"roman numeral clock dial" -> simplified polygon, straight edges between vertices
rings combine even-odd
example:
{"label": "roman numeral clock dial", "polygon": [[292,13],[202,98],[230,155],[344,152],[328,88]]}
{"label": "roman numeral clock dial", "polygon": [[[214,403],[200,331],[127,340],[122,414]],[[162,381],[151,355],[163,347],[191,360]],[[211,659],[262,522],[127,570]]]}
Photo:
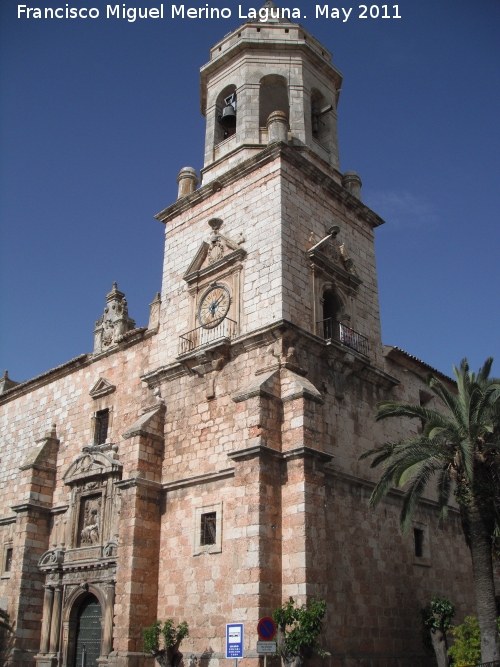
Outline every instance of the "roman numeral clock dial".
{"label": "roman numeral clock dial", "polygon": [[230,305],[230,294],[226,287],[214,285],[203,295],[198,308],[198,319],[202,327],[208,329],[214,328],[220,324],[227,315]]}

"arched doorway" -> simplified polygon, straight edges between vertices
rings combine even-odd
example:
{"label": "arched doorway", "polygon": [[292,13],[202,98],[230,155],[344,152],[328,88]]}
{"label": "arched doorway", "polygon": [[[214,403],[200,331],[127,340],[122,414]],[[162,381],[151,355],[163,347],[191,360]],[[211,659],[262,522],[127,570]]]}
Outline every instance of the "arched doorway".
{"label": "arched doorway", "polygon": [[101,626],[101,622],[102,612],[100,603],[95,595],[89,594],[83,601],[78,610],[76,630],[76,640],[74,667],[98,667],[97,659],[100,655],[102,631]]}

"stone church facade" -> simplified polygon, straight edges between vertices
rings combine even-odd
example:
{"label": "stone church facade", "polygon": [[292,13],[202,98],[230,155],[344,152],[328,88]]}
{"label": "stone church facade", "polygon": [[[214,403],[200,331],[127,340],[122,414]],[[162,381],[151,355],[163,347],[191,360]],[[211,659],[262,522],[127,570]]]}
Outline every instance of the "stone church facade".
{"label": "stone church facade", "polygon": [[419,423],[374,423],[377,401],[389,398],[433,404],[422,383],[408,371],[428,372],[427,365],[402,350],[382,345],[373,236],[382,220],[361,201],[361,180],[355,172],[340,173],[336,125],[341,74],[331,63],[331,53],[300,25],[272,19],[266,23],[246,23],[216,44],[201,72],[202,110],[206,118],[205,156],[200,185],[194,168],[180,170],[178,200],[156,216],[166,226],[163,287],[152,303],[148,327],[136,328],[123,293],[115,283],[107,296],[103,315],[94,326],[94,350],[19,385],[4,375],[0,400],[1,451],[0,474],[0,602],[15,628],[8,664],[35,667],[140,667],[153,664],[142,652],[141,628],[158,618],[189,622],[190,636],[182,645],[186,664],[225,665],[225,623],[245,622],[245,665],[258,667],[256,623],[291,596],[300,603],[316,596],[327,600],[324,642],[327,667],[421,667],[432,663],[421,647],[419,609],[434,594],[449,595],[461,614],[474,612],[470,559],[455,511],[441,524],[433,497],[422,501],[409,537],[398,534],[401,494],[395,490],[374,513],[366,504],[376,476],[359,456],[368,449],[419,428]]}

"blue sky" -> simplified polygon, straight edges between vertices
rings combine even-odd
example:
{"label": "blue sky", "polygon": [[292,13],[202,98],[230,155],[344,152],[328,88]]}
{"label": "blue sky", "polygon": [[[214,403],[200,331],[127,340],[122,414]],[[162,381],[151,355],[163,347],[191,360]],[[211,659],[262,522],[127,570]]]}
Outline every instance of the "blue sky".
{"label": "blue sky", "polygon": [[[199,69],[208,59],[209,47],[241,23],[234,0],[212,1],[209,5],[232,8],[231,19],[125,20],[105,17],[105,1],[68,0],[69,7],[98,7],[99,19],[17,19],[17,1],[0,0],[1,223],[0,286],[1,313],[0,370],[7,368],[12,379],[24,381],[93,348],[93,323],[102,315],[106,294],[115,279],[126,294],[131,315],[141,327],[147,323],[148,306],[161,286],[163,226],[152,217],[176,199],[176,176],[182,166],[202,167],[205,122],[199,111]],[[400,0],[399,19],[359,19],[359,4],[329,5],[354,9],[348,21],[314,17],[316,3],[305,0],[280,5],[299,8],[306,17],[299,21],[333,53],[332,62],[345,74],[338,112],[341,170],[356,169],[363,180],[363,199],[388,223],[376,231],[377,261],[384,343],[399,346],[447,374],[465,355],[476,368],[490,355],[498,357],[494,369],[500,375],[499,253],[500,243],[499,197],[500,7],[498,0]],[[34,0],[29,6],[65,7],[66,2]],[[147,0],[131,6],[154,7],[161,4]],[[250,2],[241,4],[243,12],[254,5]],[[164,3],[167,16],[172,5]]]}

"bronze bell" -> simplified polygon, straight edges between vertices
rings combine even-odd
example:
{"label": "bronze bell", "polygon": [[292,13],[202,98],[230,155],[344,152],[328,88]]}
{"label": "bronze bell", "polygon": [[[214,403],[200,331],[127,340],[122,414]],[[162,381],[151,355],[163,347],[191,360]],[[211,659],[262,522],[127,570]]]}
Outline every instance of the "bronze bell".
{"label": "bronze bell", "polygon": [[231,129],[236,127],[236,114],[235,110],[231,104],[223,107],[222,114],[219,118],[220,123],[224,129]]}

